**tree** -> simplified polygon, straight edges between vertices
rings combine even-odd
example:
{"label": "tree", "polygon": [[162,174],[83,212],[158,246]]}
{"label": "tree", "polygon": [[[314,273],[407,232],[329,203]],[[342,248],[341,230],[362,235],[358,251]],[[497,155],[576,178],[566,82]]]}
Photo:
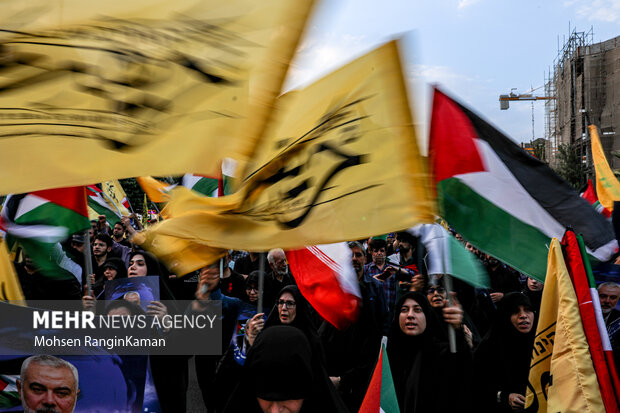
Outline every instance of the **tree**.
{"label": "tree", "polygon": [[578,189],[583,185],[584,181],[582,166],[582,161],[576,148],[578,147],[567,144],[558,144],[557,160],[557,164],[555,171],[572,186],[576,189]]}
{"label": "tree", "polygon": [[538,140],[532,141],[531,140],[530,144],[533,149],[533,155],[538,159],[543,162],[546,162],[546,141],[541,139],[536,139]]}

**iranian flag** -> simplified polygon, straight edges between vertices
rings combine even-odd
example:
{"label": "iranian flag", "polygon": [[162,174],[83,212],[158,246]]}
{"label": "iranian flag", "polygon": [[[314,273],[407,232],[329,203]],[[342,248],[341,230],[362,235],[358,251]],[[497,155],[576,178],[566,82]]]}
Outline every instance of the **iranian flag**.
{"label": "iranian flag", "polygon": [[357,279],[351,260],[351,251],[346,243],[337,243],[333,244],[319,245],[296,250],[286,251],[286,256],[291,271],[302,294],[322,318],[339,329],[343,329],[351,323],[356,320],[360,307],[361,296]]}
{"label": "iranian flag", "polygon": [[375,368],[367,391],[358,413],[396,413],[400,412],[388,358],[384,347],[382,346],[377,363]]}
{"label": "iranian flag", "polygon": [[599,214],[567,183],[550,169],[548,165],[529,155],[514,142],[470,111],[435,88],[430,130],[429,153],[434,182],[441,216],[460,234],[479,249],[505,262],[519,271],[543,282],[545,277],[548,248],[553,237],[561,238],[566,227],[570,227],[582,234],[589,253],[593,258],[603,261],[608,260],[618,247],[611,224]]}
{"label": "iranian flag", "polygon": [[106,221],[112,226],[121,221],[121,214],[117,207],[105,196],[104,192],[95,185],[90,185],[86,187],[86,192],[88,196],[88,207],[98,215],[103,215],[106,217]]}
{"label": "iranian flag", "polygon": [[86,199],[84,187],[72,187],[38,191],[24,194],[16,194],[7,196],[0,221],[0,229],[6,232],[9,241],[18,241],[45,275],[61,278],[66,278],[70,276],[81,277],[81,271],[71,262],[58,243],[68,238],[69,235],[82,231],[90,227],[90,222],[87,216]]}

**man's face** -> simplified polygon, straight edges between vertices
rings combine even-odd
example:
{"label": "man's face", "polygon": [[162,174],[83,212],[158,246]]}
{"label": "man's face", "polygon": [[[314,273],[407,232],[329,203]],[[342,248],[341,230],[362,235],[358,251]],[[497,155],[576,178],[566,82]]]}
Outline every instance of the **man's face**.
{"label": "man's face", "polygon": [[604,286],[599,288],[598,292],[601,305],[601,309],[604,314],[608,314],[616,305],[620,297],[620,289],[607,286]]}
{"label": "man's face", "polygon": [[272,270],[279,275],[284,275],[288,273],[288,267],[285,254],[280,252],[278,252],[273,254],[273,262],[270,263]]}
{"label": "man's face", "polygon": [[54,367],[42,365],[34,362],[29,365],[24,378],[24,382],[19,381],[17,386],[21,399],[23,408],[26,413],[70,413],[74,411],[78,392],[73,374],[69,368],[65,367]]}
{"label": "man's face", "polygon": [[115,238],[119,238],[123,237],[124,232],[124,228],[121,223],[116,223],[114,226],[113,231],[113,235]]}
{"label": "man's face", "polygon": [[408,253],[411,249],[411,244],[407,241],[399,240],[399,251],[403,252],[404,253]]}
{"label": "man's face", "polygon": [[366,264],[366,256],[364,252],[361,248],[357,247],[355,247],[351,249],[352,253],[352,265],[358,276],[363,272],[364,265]]}
{"label": "man's face", "polygon": [[385,262],[386,253],[385,248],[379,248],[377,249],[373,249],[371,253],[372,254],[372,258],[374,263],[379,266],[383,265]]}
{"label": "man's face", "polygon": [[95,257],[99,257],[104,256],[109,252],[107,245],[104,241],[97,239],[96,239],[93,244],[93,254]]}

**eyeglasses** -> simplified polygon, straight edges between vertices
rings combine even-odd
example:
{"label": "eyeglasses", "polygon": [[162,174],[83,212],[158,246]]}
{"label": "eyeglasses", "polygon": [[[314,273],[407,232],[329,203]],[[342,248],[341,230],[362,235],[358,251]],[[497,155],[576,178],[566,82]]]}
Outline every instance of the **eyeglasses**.
{"label": "eyeglasses", "polygon": [[286,300],[278,300],[277,303],[277,305],[281,307],[285,306],[288,308],[293,308],[297,305],[296,304],[294,301]]}
{"label": "eyeglasses", "polygon": [[246,291],[254,291],[258,292],[258,288],[256,287],[248,287],[247,286]]}
{"label": "eyeglasses", "polygon": [[432,294],[434,294],[436,292],[439,294],[443,294],[445,291],[446,290],[442,287],[440,287],[434,288],[432,287],[427,290],[429,295]]}

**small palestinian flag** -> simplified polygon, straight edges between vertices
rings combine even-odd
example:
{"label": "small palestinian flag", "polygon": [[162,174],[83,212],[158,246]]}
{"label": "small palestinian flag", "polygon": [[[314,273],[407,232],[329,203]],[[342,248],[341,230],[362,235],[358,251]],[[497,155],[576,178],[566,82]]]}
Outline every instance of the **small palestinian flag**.
{"label": "small palestinian flag", "polygon": [[17,390],[16,381],[19,377],[18,375],[0,375],[0,409],[7,409],[22,405],[21,404],[20,398]]}
{"label": "small palestinian flag", "polygon": [[108,223],[113,227],[118,222],[120,222],[121,214],[117,207],[105,197],[103,191],[95,185],[90,185],[85,188],[88,196],[88,207],[92,209],[97,215],[104,215]]}
{"label": "small palestinian flag", "polygon": [[358,413],[396,413],[400,412],[388,358],[385,352],[385,347],[382,346],[376,366],[374,371],[367,391]]}
{"label": "small palestinian flag", "polygon": [[223,181],[217,178],[204,176],[201,175],[185,174],[182,180],[182,185],[187,188],[209,197],[218,197],[223,195]]}
{"label": "small palestinian flag", "polygon": [[618,247],[611,224],[591,207],[575,190],[544,163],[528,154],[514,142],[482,119],[435,88],[430,131],[429,156],[441,216],[461,235],[479,249],[505,262],[519,271],[541,281],[545,278],[548,250],[552,237],[561,238],[566,228],[570,227],[582,234],[590,256],[601,261],[607,261]]}
{"label": "small palestinian flag", "polygon": [[580,196],[584,199],[598,212],[603,215],[607,218],[611,219],[611,211],[603,206],[600,202],[598,198],[591,179],[589,179],[585,190],[580,193]]}

